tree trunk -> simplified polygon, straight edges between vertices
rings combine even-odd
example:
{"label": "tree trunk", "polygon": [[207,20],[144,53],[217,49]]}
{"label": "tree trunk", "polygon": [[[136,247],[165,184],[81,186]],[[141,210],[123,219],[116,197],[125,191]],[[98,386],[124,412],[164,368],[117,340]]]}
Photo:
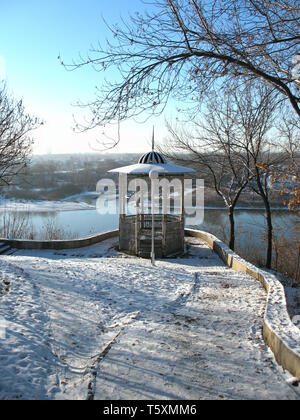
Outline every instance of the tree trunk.
{"label": "tree trunk", "polygon": [[235,241],[235,229],[234,212],[234,208],[231,206],[229,206],[228,209],[229,227],[230,228],[229,235],[229,248],[234,251]]}
{"label": "tree trunk", "polygon": [[257,183],[259,190],[261,196],[263,200],[266,212],[267,226],[267,251],[266,264],[265,264],[267,269],[271,269],[272,267],[272,255],[273,239],[273,235],[272,216],[270,204],[267,193],[265,191],[262,184],[260,176],[261,176],[259,171],[257,167],[256,171],[257,173]]}
{"label": "tree trunk", "polygon": [[272,256],[273,236],[272,216],[271,211],[270,204],[268,199],[264,200],[265,205],[267,220],[267,251],[266,268],[271,270],[272,266]]}

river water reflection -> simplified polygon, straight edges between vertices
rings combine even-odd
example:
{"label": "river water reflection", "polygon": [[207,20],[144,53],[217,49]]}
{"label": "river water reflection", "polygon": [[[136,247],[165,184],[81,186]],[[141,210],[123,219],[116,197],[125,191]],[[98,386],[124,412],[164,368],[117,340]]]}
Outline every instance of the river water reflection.
{"label": "river water reflection", "polygon": [[[118,214],[100,214],[94,209],[89,210],[64,211],[46,212],[34,212],[29,215],[30,221],[36,233],[36,238],[41,238],[41,233],[47,224],[51,224],[63,230],[68,238],[82,237],[118,228]],[[257,209],[237,209],[235,215],[236,227],[237,245],[242,248],[255,246],[263,240],[265,235],[266,222],[263,210]],[[217,209],[209,208],[204,210],[204,222],[200,219],[189,220],[187,227],[192,227],[207,231],[226,241],[228,233],[228,222],[226,209]],[[291,235],[300,230],[300,216],[283,209],[283,210],[273,210],[273,220],[275,236],[282,235],[288,238]],[[4,213],[0,213],[0,221],[2,221]],[[13,215],[15,211],[9,211]]]}

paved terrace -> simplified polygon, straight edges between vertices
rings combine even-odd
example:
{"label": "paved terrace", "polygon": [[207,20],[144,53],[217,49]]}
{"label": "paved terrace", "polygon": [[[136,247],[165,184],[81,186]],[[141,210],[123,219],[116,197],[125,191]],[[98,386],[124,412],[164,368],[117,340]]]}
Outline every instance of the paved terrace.
{"label": "paved terrace", "polygon": [[[114,249],[115,238],[87,248],[65,251],[17,251],[13,256],[1,256],[2,271],[12,283],[11,296],[3,296],[2,305],[15,336],[3,342],[0,355],[0,368],[6,367],[0,380],[0,398],[91,399],[99,400],[124,399],[187,399],[300,399],[293,387],[289,385],[262,338],[263,314],[266,302],[266,292],[258,281],[244,273],[232,271],[200,239],[188,238],[188,254],[182,258],[157,261],[153,268],[148,260],[120,255]],[[31,342],[39,340],[33,353],[31,344],[25,340],[29,333]],[[15,365],[14,380],[10,379],[10,363]],[[28,384],[27,369],[34,379]],[[20,284],[14,281],[17,273]],[[10,354],[14,345],[14,357]],[[38,358],[41,352],[44,360]]]}

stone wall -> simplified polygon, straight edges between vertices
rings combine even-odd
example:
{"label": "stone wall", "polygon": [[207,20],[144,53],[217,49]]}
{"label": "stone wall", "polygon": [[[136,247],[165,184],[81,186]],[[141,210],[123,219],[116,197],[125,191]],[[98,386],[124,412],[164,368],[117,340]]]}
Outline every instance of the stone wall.
{"label": "stone wall", "polygon": [[190,229],[185,229],[186,236],[193,236],[204,240],[220,257],[224,263],[236,271],[244,271],[261,282],[267,292],[267,302],[264,316],[263,331],[263,336],[266,343],[272,350],[278,363],[293,375],[300,380],[300,330],[292,322],[288,314],[284,289],[279,280],[270,272],[258,268],[244,260],[236,254],[217,238],[206,232]]}
{"label": "stone wall", "polygon": [[116,237],[120,234],[118,230],[113,230],[115,231],[110,231],[88,237],[80,239],[68,240],[54,240],[48,241],[26,240],[0,239],[0,242],[7,244],[13,248],[20,249],[53,249],[57,250],[66,249],[72,249],[84,247],[92,245],[110,238]]}

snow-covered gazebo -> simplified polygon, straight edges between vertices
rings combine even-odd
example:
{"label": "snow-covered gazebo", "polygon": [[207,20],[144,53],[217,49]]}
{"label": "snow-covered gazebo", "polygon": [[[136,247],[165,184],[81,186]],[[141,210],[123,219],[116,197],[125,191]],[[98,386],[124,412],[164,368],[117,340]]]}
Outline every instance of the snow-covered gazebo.
{"label": "snow-covered gazebo", "polygon": [[153,138],[152,151],[143,155],[137,164],[113,169],[108,172],[119,174],[119,207],[120,211],[119,222],[119,250],[125,252],[154,260],[154,255],[160,258],[184,250],[184,174],[196,172],[192,169],[168,163],[163,155],[154,151],[154,140]]}

